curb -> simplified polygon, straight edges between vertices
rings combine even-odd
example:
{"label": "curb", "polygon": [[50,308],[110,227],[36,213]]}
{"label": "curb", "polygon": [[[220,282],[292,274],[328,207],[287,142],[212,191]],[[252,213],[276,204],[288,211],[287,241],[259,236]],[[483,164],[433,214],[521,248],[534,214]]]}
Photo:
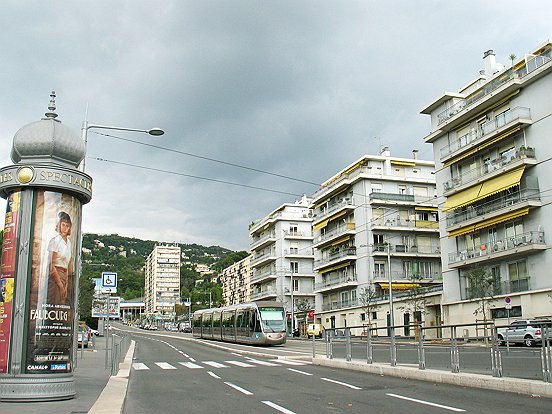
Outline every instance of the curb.
{"label": "curb", "polygon": [[135,341],[132,340],[123,362],[119,364],[119,370],[116,376],[111,376],[104,389],[90,410],[88,414],[118,414],[122,413],[127,390],[130,372],[135,346]]}
{"label": "curb", "polygon": [[513,378],[497,378],[479,374],[457,373],[429,369],[421,370],[417,368],[384,365],[378,364],[369,364],[365,362],[337,360],[324,357],[316,357],[312,359],[312,364],[323,366],[361,371],[379,375],[399,377],[409,379],[413,379],[438,383],[443,383],[474,388],[481,388],[499,391],[530,395],[536,397],[545,397],[552,398],[552,383]]}

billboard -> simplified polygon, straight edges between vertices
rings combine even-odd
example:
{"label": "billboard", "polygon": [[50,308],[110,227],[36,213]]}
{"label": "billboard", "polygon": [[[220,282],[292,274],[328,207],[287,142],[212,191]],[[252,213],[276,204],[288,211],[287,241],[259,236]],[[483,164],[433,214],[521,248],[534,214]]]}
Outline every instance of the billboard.
{"label": "billboard", "polygon": [[[92,307],[92,317],[104,318],[108,317],[112,319],[116,319],[120,318],[120,305],[121,297],[109,297],[109,301],[107,295],[101,295],[93,298]],[[109,303],[109,312],[108,309],[108,301]]]}
{"label": "billboard", "polygon": [[14,293],[19,230],[20,199],[21,193],[17,191],[12,193],[8,197],[5,217],[4,236],[2,246],[2,255],[0,277],[0,374],[7,373],[9,364],[9,351],[11,335],[12,316]]}
{"label": "billboard", "polygon": [[33,217],[32,234],[32,256],[29,295],[28,326],[25,373],[49,373],[72,372],[73,338],[76,301],[76,265],[75,260],[80,241],[78,241],[81,216],[81,204],[78,199],[70,195],[49,191],[36,191],[32,212]]}

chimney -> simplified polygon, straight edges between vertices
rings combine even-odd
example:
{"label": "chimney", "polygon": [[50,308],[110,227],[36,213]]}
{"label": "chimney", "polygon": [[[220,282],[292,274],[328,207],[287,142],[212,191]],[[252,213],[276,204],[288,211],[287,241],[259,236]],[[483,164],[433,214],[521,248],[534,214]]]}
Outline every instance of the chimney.
{"label": "chimney", "polygon": [[496,61],[495,55],[493,50],[487,50],[484,54],[483,58],[485,67],[485,74],[488,79],[498,72],[503,70],[504,66]]}
{"label": "chimney", "polygon": [[382,148],[380,152],[380,155],[388,157],[391,155],[390,152],[389,147],[386,146]]}
{"label": "chimney", "polygon": [[412,158],[416,160],[418,159],[418,152],[420,152],[416,149],[413,149],[412,152]]}

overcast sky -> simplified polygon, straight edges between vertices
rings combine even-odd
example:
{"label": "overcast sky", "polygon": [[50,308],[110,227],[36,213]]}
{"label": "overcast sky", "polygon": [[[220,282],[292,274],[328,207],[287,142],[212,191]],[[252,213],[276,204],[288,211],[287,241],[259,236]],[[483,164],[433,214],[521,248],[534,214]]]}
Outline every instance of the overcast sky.
{"label": "overcast sky", "polygon": [[[159,241],[217,245],[235,250],[249,250],[248,225],[284,203],[315,192],[319,184],[364,154],[377,154],[381,146],[389,146],[393,156],[410,157],[412,149],[418,149],[421,159],[433,159],[431,147],[422,141],[430,129],[429,117],[418,112],[444,91],[456,91],[483,70],[483,51],[494,49],[498,61],[507,66],[511,53],[521,56],[552,37],[550,27],[551,1],[412,1],[140,1],[41,1],[3,0],[0,16],[0,73],[3,87],[0,96],[0,166],[11,165],[10,153],[13,137],[19,128],[44,116],[51,91],[55,89],[58,118],[78,135],[88,107],[89,123],[144,129],[161,126],[167,133],[158,139],[145,134],[89,130],[86,172],[93,177],[93,199],[83,210],[84,232],[108,233]],[[120,138],[151,145],[140,145]]]}

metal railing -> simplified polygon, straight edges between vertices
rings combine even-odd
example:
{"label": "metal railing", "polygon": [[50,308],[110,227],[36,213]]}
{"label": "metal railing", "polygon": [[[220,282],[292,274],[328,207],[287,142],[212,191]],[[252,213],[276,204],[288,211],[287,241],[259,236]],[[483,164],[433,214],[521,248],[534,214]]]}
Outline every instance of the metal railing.
{"label": "metal railing", "polygon": [[116,375],[119,369],[119,363],[123,362],[125,356],[130,346],[131,338],[129,334],[120,331],[116,334],[110,333],[106,335],[106,346],[105,369],[110,369],[111,375],[112,376]]}
{"label": "metal railing", "polygon": [[[547,383],[552,383],[552,327],[545,324],[542,325],[542,339],[535,350],[530,356],[526,356],[520,368],[516,371],[503,364],[506,356],[508,364],[516,360],[516,356],[510,354],[510,349],[506,347],[505,356],[500,346],[502,341],[498,340],[498,330],[513,325],[496,325],[494,321],[455,325],[425,326],[421,323],[383,327],[370,327],[366,325],[336,328],[326,328],[323,338],[325,346],[325,358],[336,359],[339,352],[346,361],[365,359],[367,364],[386,363],[393,367],[402,364],[406,366],[418,365],[418,369],[423,370],[427,368],[438,370],[448,370],[453,373],[465,372],[490,375],[499,378],[504,376],[505,369],[510,371],[510,376],[515,378],[540,379]],[[314,336],[312,342],[312,356],[316,358],[317,352]],[[530,374],[519,375],[519,370],[532,370]],[[395,334],[402,330],[406,333],[403,337]],[[447,353],[442,353],[442,347],[449,348]],[[437,364],[432,359],[439,360]]]}

